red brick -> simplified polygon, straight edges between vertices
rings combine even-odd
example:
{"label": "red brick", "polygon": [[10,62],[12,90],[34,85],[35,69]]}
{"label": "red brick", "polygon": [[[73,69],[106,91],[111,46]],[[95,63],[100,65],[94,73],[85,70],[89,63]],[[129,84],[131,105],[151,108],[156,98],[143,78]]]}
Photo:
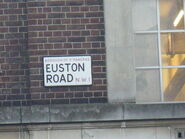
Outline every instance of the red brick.
{"label": "red brick", "polygon": [[87,41],[90,41],[95,42],[96,40],[96,42],[100,41],[104,41],[105,40],[104,36],[96,36],[98,37],[94,36],[96,37],[87,37]]}
{"label": "red brick", "polygon": [[91,20],[90,18],[90,23],[99,23],[100,21],[100,19],[98,18],[92,18]]}
{"label": "red brick", "polygon": [[90,20],[86,18],[85,19],[81,19],[81,23],[90,23]]}
{"label": "red brick", "polygon": [[6,95],[0,95],[0,100],[6,100]]}
{"label": "red brick", "polygon": [[48,37],[46,36],[52,36],[52,32],[44,32],[44,36]]}
{"label": "red brick", "polygon": [[69,99],[52,99],[51,102],[53,104],[69,104]]}
{"label": "red brick", "polygon": [[84,13],[68,13],[66,14],[67,18],[80,18],[81,16],[81,18],[85,16]]}
{"label": "red brick", "polygon": [[18,3],[18,8],[26,8],[27,4],[26,2],[20,2],[22,3]]}
{"label": "red brick", "polygon": [[85,29],[85,26],[83,25],[67,25],[67,30],[80,30]]}
{"label": "red brick", "polygon": [[1,34],[2,33],[8,32],[8,28],[2,27],[0,29]]}
{"label": "red brick", "polygon": [[64,37],[51,37],[53,38],[48,38],[48,42],[51,43],[64,42],[66,42],[66,38]]}
{"label": "red brick", "polygon": [[44,49],[53,49],[53,47],[54,49],[53,44],[45,44],[44,47]]}
{"label": "red brick", "polygon": [[5,21],[8,20],[8,16],[1,15],[0,18],[1,21]]}
{"label": "red brick", "polygon": [[76,54],[77,55],[82,54],[86,54],[86,50],[80,50],[76,49],[78,50],[68,50],[68,54]]}
{"label": "red brick", "polygon": [[68,37],[68,42],[85,42],[85,37]]}
{"label": "red brick", "polygon": [[70,12],[70,7],[62,7],[62,12]]}
{"label": "red brick", "polygon": [[80,9],[79,7],[71,7],[71,11],[73,12],[77,12],[81,10]]}
{"label": "red brick", "polygon": [[31,88],[31,92],[35,93],[34,92],[36,93],[41,92],[48,92],[50,90],[47,88]]}
{"label": "red brick", "polygon": [[103,96],[103,92],[94,92],[94,96],[96,97]]}
{"label": "red brick", "polygon": [[31,99],[40,99],[41,97],[41,95],[39,94],[31,94]]}
{"label": "red brick", "polygon": [[72,48],[72,44],[70,43],[65,43],[64,46],[64,48]]}
{"label": "red brick", "polygon": [[93,78],[97,78],[98,79],[102,78],[106,78],[106,74],[104,73],[95,73],[97,74],[93,74]]}
{"label": "red brick", "polygon": [[86,17],[103,17],[103,12],[88,12],[90,13],[86,13]]}
{"label": "red brick", "polygon": [[50,104],[50,100],[31,100],[31,105],[46,105]]}
{"label": "red brick", "polygon": [[61,19],[53,19],[53,24],[61,24],[62,20],[61,22]]}
{"label": "red brick", "polygon": [[79,99],[75,98],[77,99],[70,99],[70,104],[79,104],[88,103],[89,102],[87,98],[77,98]]}
{"label": "red brick", "polygon": [[65,16],[65,14],[63,13],[48,13],[48,18],[64,18]]}
{"label": "red brick", "polygon": [[7,8],[9,6],[5,3],[0,3],[0,8]]}
{"label": "red brick", "polygon": [[103,0],[86,0],[87,5],[103,5]]}
{"label": "red brick", "polygon": [[47,42],[47,38],[33,38],[29,40],[29,43],[46,43]]}
{"label": "red brick", "polygon": [[45,6],[45,2],[28,2],[28,7],[41,7]]}
{"label": "red brick", "polygon": [[66,5],[69,6],[76,6],[79,5],[77,6],[82,5],[84,4],[84,1],[83,0],[77,1],[72,0],[68,0],[67,2],[66,0]]}
{"label": "red brick", "polygon": [[61,36],[62,34],[62,32],[60,31],[56,31],[58,32],[53,32],[53,36]]}
{"label": "red brick", "polygon": [[72,32],[70,31],[64,31],[63,34],[63,36],[71,36],[72,34]]}
{"label": "red brick", "polygon": [[64,93],[56,93],[56,98],[64,98]]}
{"label": "red brick", "polygon": [[90,103],[104,103],[108,102],[108,101],[107,97],[102,97],[104,98],[90,98]]}
{"label": "red brick", "polygon": [[4,10],[4,13],[7,14],[15,15],[16,14],[22,14],[22,9],[8,9]]}
{"label": "red brick", "polygon": [[89,29],[104,29],[104,24],[90,24],[86,26],[88,30]]}
{"label": "red brick", "polygon": [[36,51],[29,51],[29,54],[32,55],[38,55],[36,56],[42,55],[40,56],[44,55],[47,55],[48,53],[48,51],[46,50],[38,50],[40,51],[34,50]]}
{"label": "red brick", "polygon": [[72,19],[71,22],[73,24],[80,24],[81,22],[81,20],[79,19]]}
{"label": "red brick", "polygon": [[46,14],[29,14],[28,17],[28,19],[37,19],[46,18]]}
{"label": "red brick", "polygon": [[65,30],[66,28],[66,26],[64,25],[50,25],[49,27],[48,25],[48,30]]}
{"label": "red brick", "polygon": [[91,6],[90,9],[90,11],[95,11],[95,12],[99,10],[99,6]]}
{"label": "red brick", "polygon": [[52,20],[50,19],[45,19],[47,20],[43,20],[43,24],[48,24],[46,25],[51,24],[52,24]]}
{"label": "red brick", "polygon": [[29,14],[34,13],[35,13],[37,12],[37,8],[29,8],[27,9]]}
{"label": "red brick", "polygon": [[62,19],[61,22],[62,20],[62,24],[70,24],[70,19]]}
{"label": "red brick", "polygon": [[51,8],[43,8],[43,12],[45,13],[46,12],[51,12]]}
{"label": "red brick", "polygon": [[54,93],[47,93],[46,96],[46,98],[54,98]]}
{"label": "red brick", "polygon": [[23,95],[8,95],[7,98],[7,100],[22,100],[26,97]]}
{"label": "red brick", "polygon": [[47,1],[47,6],[64,6],[65,5],[65,1],[49,1],[48,3]]}
{"label": "red brick", "polygon": [[92,30],[91,32],[91,36],[100,36],[101,35],[99,30]]}
{"label": "red brick", "polygon": [[[37,68],[42,67],[42,63],[30,63],[29,66],[31,68]],[[38,77],[39,80],[43,78],[40,78],[43,76],[38,76],[37,78],[36,76],[36,80]],[[30,77],[33,79],[35,79],[35,76]]]}
{"label": "red brick", "polygon": [[91,43],[83,43],[82,47],[85,48],[91,48]]}
{"label": "red brick", "polygon": [[57,56],[58,54],[58,56],[62,55],[66,55],[67,53],[67,51],[65,50],[50,50],[49,53],[49,55],[53,56]]}

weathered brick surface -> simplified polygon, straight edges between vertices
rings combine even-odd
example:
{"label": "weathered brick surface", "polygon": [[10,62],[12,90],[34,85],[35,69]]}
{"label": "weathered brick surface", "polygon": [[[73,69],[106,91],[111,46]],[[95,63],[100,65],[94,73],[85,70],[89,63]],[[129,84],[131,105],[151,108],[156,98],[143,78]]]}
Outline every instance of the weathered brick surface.
{"label": "weathered brick surface", "polygon": [[[21,105],[33,105],[56,104],[95,103],[103,103],[107,102],[106,64],[105,59],[105,53],[106,55],[104,40],[104,23],[103,0],[14,0],[2,0],[0,3],[0,58],[2,73],[0,73],[0,106]],[[44,87],[43,82],[43,56],[74,56],[76,55],[88,55],[92,56],[93,86],[54,87]]]}
{"label": "weathered brick surface", "polygon": [[15,1],[5,0],[2,2],[0,2],[0,11],[4,11],[0,15],[0,57],[1,65],[0,63],[1,68],[0,79],[0,105],[3,106],[15,105],[19,105],[21,104],[21,100],[25,100],[26,99],[26,95],[29,94],[29,79],[28,60],[28,56],[27,51],[28,47],[27,42],[28,38],[27,27],[27,5],[25,1],[23,0],[19,0],[19,2]]}

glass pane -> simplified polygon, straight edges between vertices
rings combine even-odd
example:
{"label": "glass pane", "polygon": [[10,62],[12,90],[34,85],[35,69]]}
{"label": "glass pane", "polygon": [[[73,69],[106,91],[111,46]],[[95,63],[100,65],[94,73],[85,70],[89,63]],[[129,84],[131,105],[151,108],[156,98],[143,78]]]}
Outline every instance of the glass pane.
{"label": "glass pane", "polygon": [[185,33],[165,33],[161,34],[161,44],[162,58],[162,62],[163,66],[168,66],[181,65],[185,65]]}
{"label": "glass pane", "polygon": [[132,10],[133,16],[132,15],[133,19],[133,23],[134,31],[143,30],[143,31],[150,30],[157,30],[157,9],[156,0],[133,0],[133,12]]}
{"label": "glass pane", "polygon": [[183,68],[177,69],[173,68],[175,69],[163,69],[163,83],[164,99],[166,101],[184,101],[185,99],[185,69]]}
{"label": "glass pane", "polygon": [[183,13],[184,15],[183,6],[183,0],[160,0],[160,18],[161,26],[161,30],[174,29],[184,29],[184,18]]}
{"label": "glass pane", "polygon": [[157,36],[156,34],[155,34],[147,34],[143,35],[136,35],[135,38],[135,57],[136,67],[149,66],[156,66],[160,65],[158,63],[159,60],[158,59],[159,56],[158,55]]}
{"label": "glass pane", "polygon": [[137,93],[136,98],[136,102],[157,102],[161,101],[160,88],[160,79],[159,70],[138,70],[136,73],[136,91]]}

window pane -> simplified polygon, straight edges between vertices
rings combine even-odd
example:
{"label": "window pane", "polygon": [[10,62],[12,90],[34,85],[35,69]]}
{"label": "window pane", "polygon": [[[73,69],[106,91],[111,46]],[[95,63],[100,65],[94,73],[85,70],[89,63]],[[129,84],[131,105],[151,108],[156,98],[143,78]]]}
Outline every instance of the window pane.
{"label": "window pane", "polygon": [[138,70],[136,73],[136,92],[137,90],[136,102],[158,102],[162,99],[159,98],[161,97],[160,94],[160,84],[159,80],[160,82],[159,70]]}
{"label": "window pane", "polygon": [[165,33],[161,34],[161,44],[162,58],[162,62],[163,66],[168,66],[181,65],[185,65],[185,33]]}
{"label": "window pane", "polygon": [[[184,19],[183,12],[184,14],[183,9],[183,0],[160,0],[160,18],[161,26],[161,30],[174,29],[184,29]],[[178,19],[176,18],[179,17]],[[176,19],[176,23],[175,21]]]}
{"label": "window pane", "polygon": [[156,0],[133,0],[133,23],[134,31],[143,30],[157,30],[157,11]]}
{"label": "window pane", "polygon": [[177,69],[173,68],[175,69],[163,69],[163,84],[164,96],[164,100],[167,101],[184,101],[185,99],[185,69],[183,68]]}
{"label": "window pane", "polygon": [[156,34],[155,34],[147,34],[143,35],[136,35],[135,38],[135,57],[136,67],[149,66],[156,66],[160,65],[158,63],[159,60],[158,59],[159,56],[158,55],[157,36]]}

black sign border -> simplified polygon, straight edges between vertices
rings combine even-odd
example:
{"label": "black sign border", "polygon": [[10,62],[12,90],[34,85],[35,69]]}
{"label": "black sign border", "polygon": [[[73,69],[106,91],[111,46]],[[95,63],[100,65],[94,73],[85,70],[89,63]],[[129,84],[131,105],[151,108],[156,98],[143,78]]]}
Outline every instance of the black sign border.
{"label": "black sign border", "polygon": [[[69,86],[74,87],[82,86],[80,87],[85,86],[87,87],[88,86],[92,86],[93,84],[93,78],[92,69],[93,71],[92,62],[92,56],[90,55],[77,55],[73,56],[44,56],[42,57],[43,67],[43,83],[44,87],[48,88],[57,87],[71,87]],[[91,67],[91,74],[92,80],[91,84],[85,85],[60,85],[50,86],[46,86],[45,83],[44,76],[45,78],[44,65],[44,58],[53,57],[80,57],[81,56],[89,56],[91,59],[90,63]]]}

